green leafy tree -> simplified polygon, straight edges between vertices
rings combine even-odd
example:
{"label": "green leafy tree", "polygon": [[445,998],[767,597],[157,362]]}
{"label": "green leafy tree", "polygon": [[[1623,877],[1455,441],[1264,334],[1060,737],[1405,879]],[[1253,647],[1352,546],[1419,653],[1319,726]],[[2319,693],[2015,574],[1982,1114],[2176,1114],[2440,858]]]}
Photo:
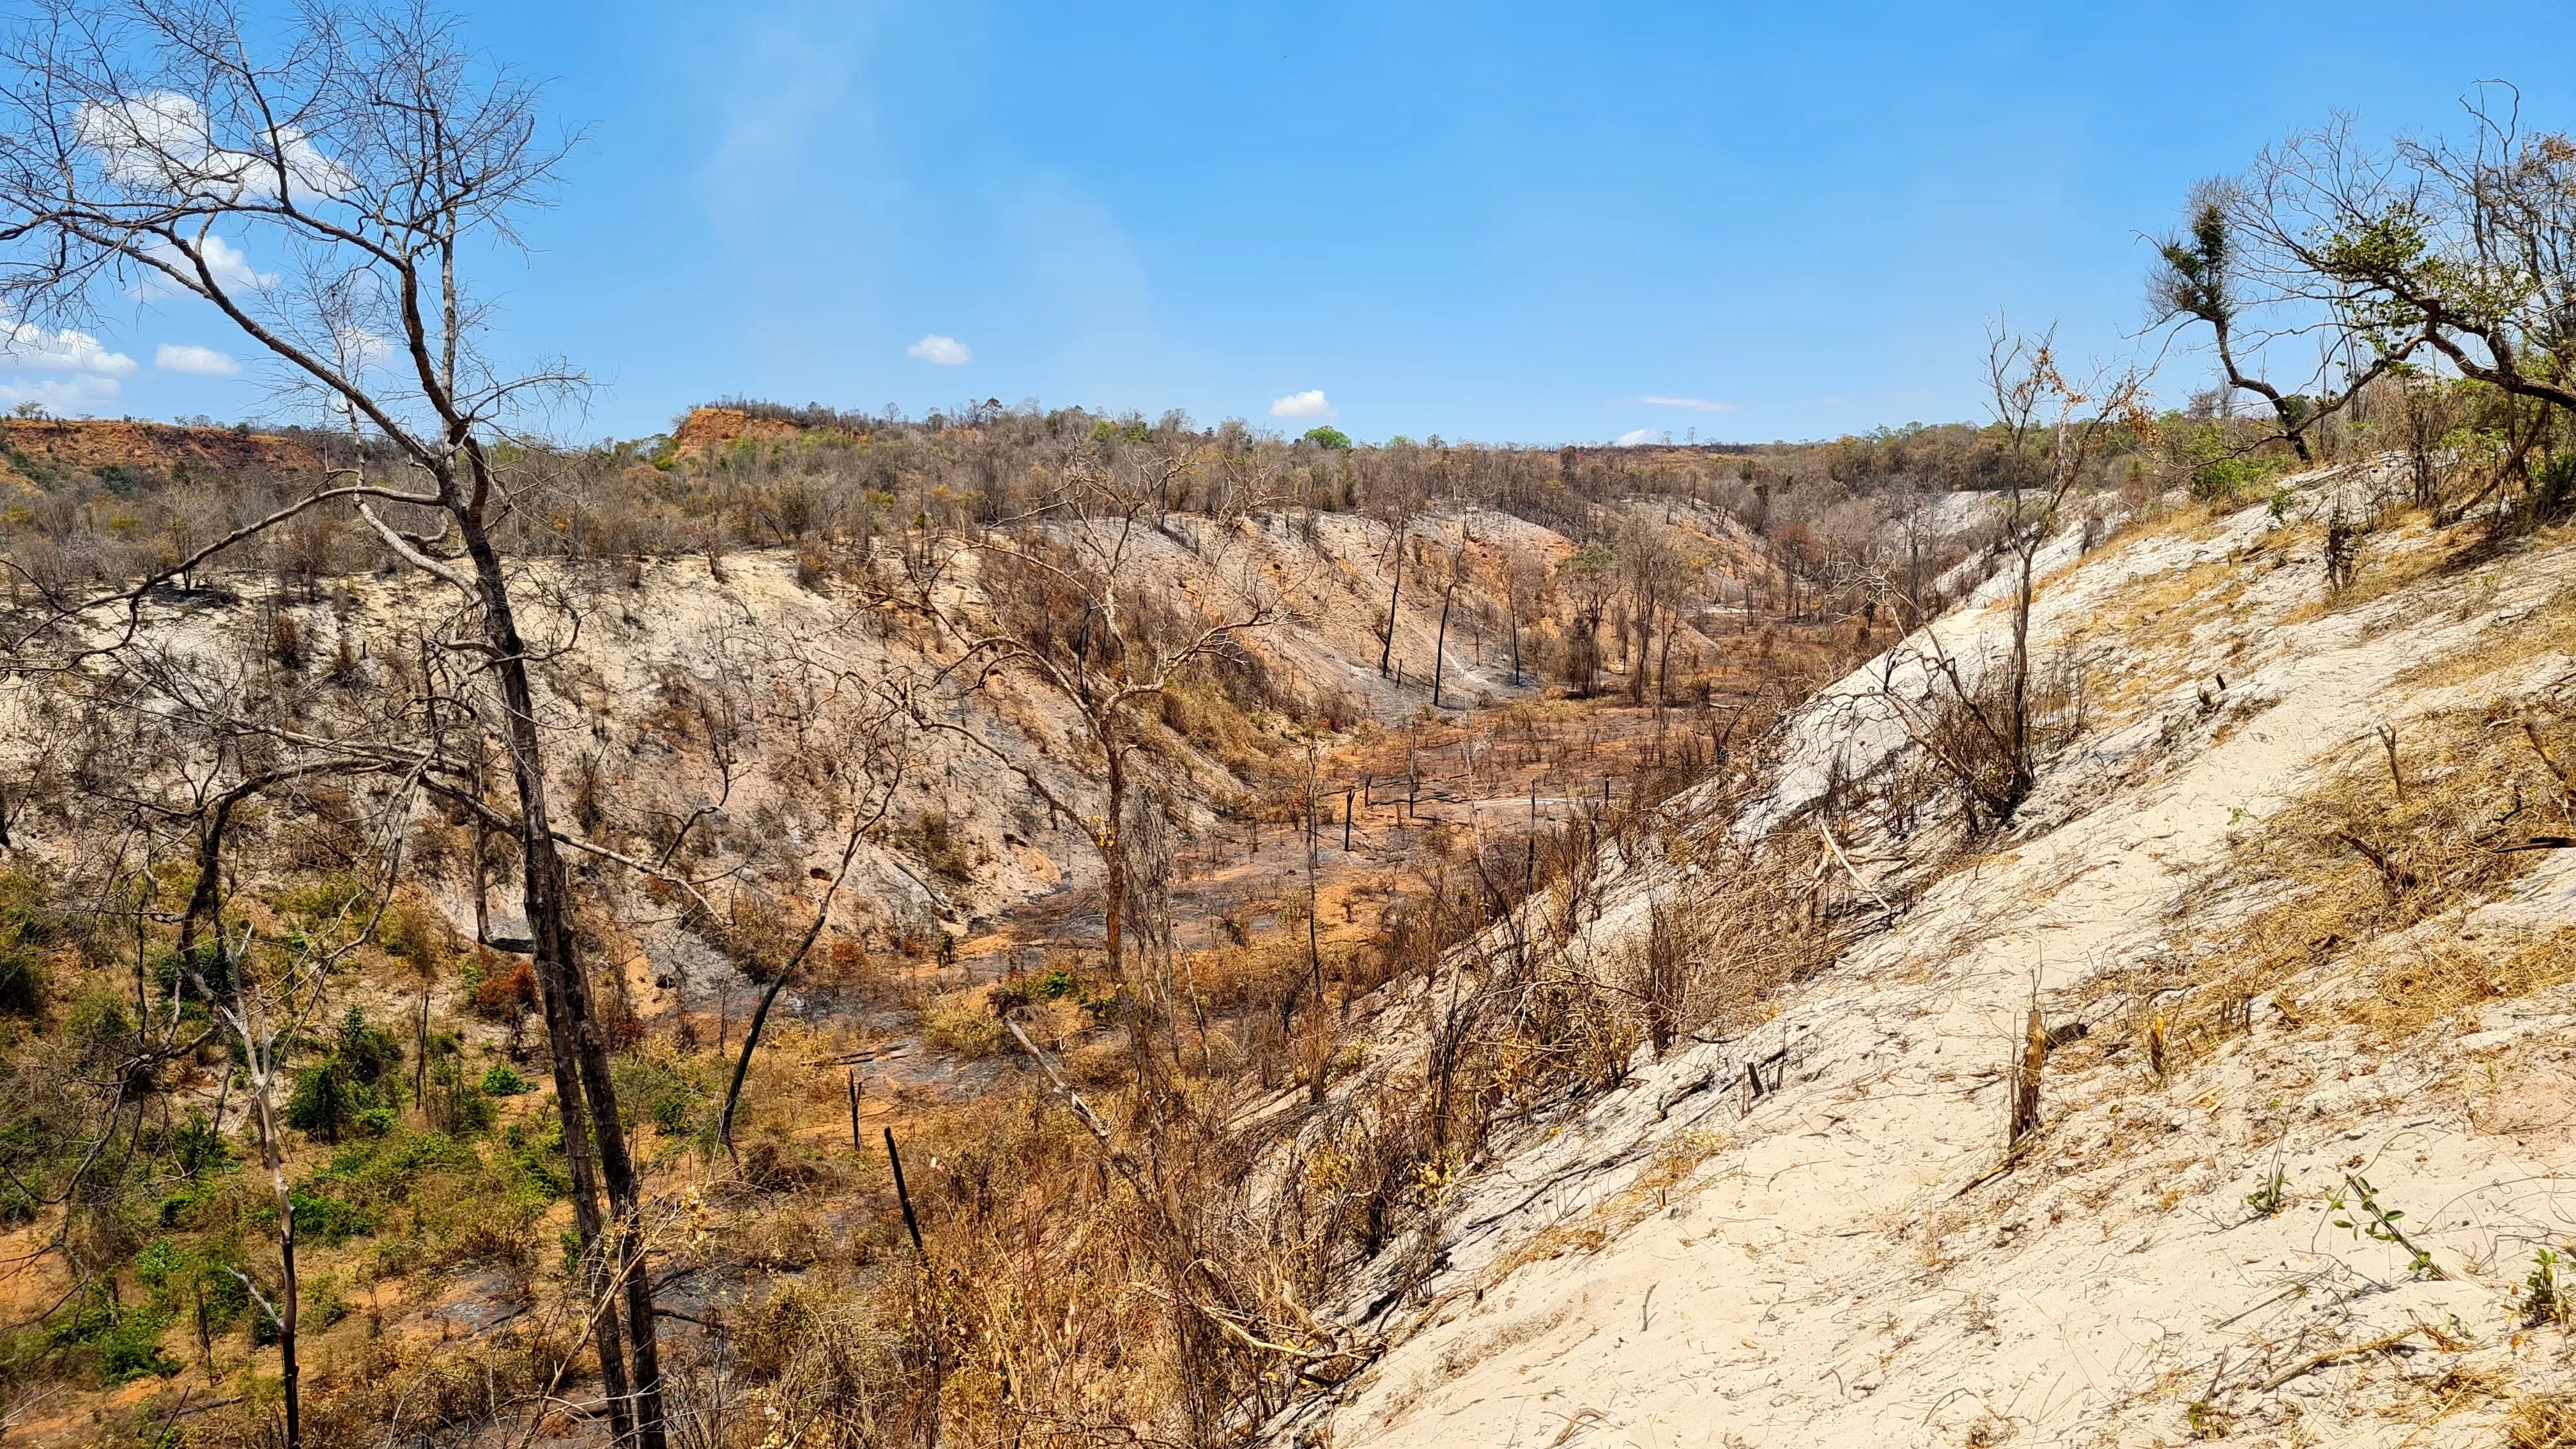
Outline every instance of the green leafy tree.
{"label": "green leafy tree", "polygon": [[2263,152],[2245,175],[2214,193],[2224,212],[2230,270],[2243,293],[2237,315],[2262,311],[2265,330],[2242,339],[2249,350],[2275,338],[2320,356],[2318,384],[2277,404],[2304,426],[2346,404],[2371,382],[2408,368],[2437,367],[2496,390],[2540,420],[2521,429],[2503,471],[2523,480],[2551,453],[2549,419],[2576,421],[2576,326],[2570,326],[2569,298],[2576,295],[2576,139],[2522,127],[2519,92],[2487,82],[2463,100],[2469,119],[2465,138],[2404,138],[2382,148],[2360,140],[2345,120],[2293,136]]}

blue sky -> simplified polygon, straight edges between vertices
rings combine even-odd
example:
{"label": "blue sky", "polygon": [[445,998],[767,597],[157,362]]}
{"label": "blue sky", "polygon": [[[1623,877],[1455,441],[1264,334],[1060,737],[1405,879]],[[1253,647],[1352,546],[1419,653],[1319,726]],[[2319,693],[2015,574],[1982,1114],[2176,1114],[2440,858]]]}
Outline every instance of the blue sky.
{"label": "blue sky", "polygon": [[[571,436],[640,436],[720,393],[920,412],[986,396],[1302,429],[1327,418],[1354,434],[1556,443],[1646,432],[1766,441],[1974,415],[1986,319],[2059,325],[2071,349],[2109,354],[2137,345],[2145,233],[2168,227],[2194,178],[2242,167],[2265,141],[2345,109],[2371,134],[2451,125],[2473,81],[2513,79],[2535,124],[2576,129],[2576,4],[2506,0],[2457,25],[2437,9],[2367,0],[2289,19],[2196,5],[1255,5],[475,3],[462,5],[482,44],[551,83],[554,113],[589,130],[555,208],[531,221],[532,254],[485,276],[502,305],[497,353],[570,357],[601,384]],[[164,345],[250,358],[211,314],[168,305],[109,319],[98,345],[130,365],[0,375],[0,399],[48,395],[101,415],[257,414],[258,377]],[[2177,357],[2159,378],[2171,399],[2205,382],[2203,360]]]}

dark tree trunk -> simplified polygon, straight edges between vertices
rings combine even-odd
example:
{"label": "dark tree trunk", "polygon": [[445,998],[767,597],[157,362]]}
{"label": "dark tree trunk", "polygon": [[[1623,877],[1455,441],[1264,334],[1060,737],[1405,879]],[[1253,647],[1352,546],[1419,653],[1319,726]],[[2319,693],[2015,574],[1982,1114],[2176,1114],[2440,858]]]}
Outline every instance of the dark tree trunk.
{"label": "dark tree trunk", "polygon": [[1380,670],[1382,679],[1390,675],[1392,644],[1397,625],[1397,608],[1400,601],[1401,579],[1403,569],[1405,533],[1400,528],[1395,541],[1394,558],[1394,574],[1390,597],[1386,633],[1383,639]]}
{"label": "dark tree trunk", "polygon": [[[600,1349],[605,1385],[615,1403],[623,1377],[632,1415],[632,1432],[639,1449],[666,1449],[652,1287],[645,1254],[641,1192],[626,1142],[611,1073],[607,1041],[592,1009],[587,981],[578,961],[569,907],[569,878],[552,832],[533,693],[500,559],[478,519],[460,509],[461,532],[475,575],[506,719],[503,725],[519,800],[524,902],[547,1023],[569,1160],[579,1174],[585,1155],[576,1147],[587,1126],[615,1223],[601,1223],[595,1201],[585,1235],[596,1286],[602,1290]],[[624,1374],[613,1368],[615,1326],[605,1290],[621,1278],[630,1345]],[[577,1226],[584,1193],[576,1176]]]}
{"label": "dark tree trunk", "polygon": [[1445,640],[1451,614],[1456,582],[1454,577],[1444,593],[1435,647],[1435,665],[1432,692],[1432,702],[1435,708],[1441,707],[1443,680],[1445,676]]}
{"label": "dark tree trunk", "polygon": [[2305,434],[2306,422],[2297,416],[2292,403],[2267,381],[2242,374],[2234,357],[2229,325],[2224,317],[2211,318],[2216,338],[2217,350],[2230,386],[2259,394],[2269,402],[2285,435],[2302,465],[2314,462]]}

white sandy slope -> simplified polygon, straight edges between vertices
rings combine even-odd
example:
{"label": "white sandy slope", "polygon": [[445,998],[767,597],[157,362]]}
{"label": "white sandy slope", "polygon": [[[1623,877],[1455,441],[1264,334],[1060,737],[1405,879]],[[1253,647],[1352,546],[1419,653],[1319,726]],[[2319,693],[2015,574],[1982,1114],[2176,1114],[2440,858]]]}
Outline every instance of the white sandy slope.
{"label": "white sandy slope", "polygon": [[[833,868],[841,841],[789,761],[875,682],[952,663],[957,647],[871,609],[849,579],[801,582],[789,550],[741,551],[711,569],[704,559],[527,561],[520,580],[522,623],[540,657],[534,673],[559,810],[571,810],[589,779],[616,831],[689,820],[717,868],[747,857],[796,892],[810,867]],[[1380,677],[1378,626],[1394,584],[1393,536],[1385,524],[1349,514],[1271,514],[1220,525],[1181,514],[1133,534],[1129,584],[1150,604],[1200,626],[1272,609],[1279,619],[1245,641],[1274,694],[1308,711],[1399,721],[1427,703],[1435,656],[1449,710],[1537,693],[1534,669],[1514,683],[1499,584],[1514,559],[1551,562],[1574,548],[1559,535],[1502,512],[1470,508],[1413,519],[1392,655],[1403,682]],[[1097,883],[1098,857],[1073,820],[1057,816],[994,752],[1038,772],[1062,800],[1098,801],[1098,775],[1071,710],[1028,679],[1006,678],[933,714],[988,741],[991,752],[939,731],[913,738],[889,822],[897,835],[861,844],[835,922],[875,950],[889,938],[972,937],[1032,900]],[[398,690],[415,633],[442,631],[455,600],[414,573],[332,579],[310,597],[253,574],[225,579],[226,591],[151,601],[141,620],[150,642],[221,677],[237,674],[292,700],[305,727],[367,738],[383,691]],[[706,941],[658,908],[640,910],[629,983],[642,1008],[707,1007],[745,983]],[[1160,763],[1185,835],[1206,827],[1211,811],[1261,783],[1176,735],[1158,736]],[[0,680],[0,767],[19,774],[67,743],[30,713],[36,685]],[[18,821],[18,843],[48,855],[115,847],[121,836],[37,813]],[[966,874],[941,877],[899,834],[932,813],[945,816]],[[272,612],[294,623],[310,662],[300,671],[279,671],[266,654]],[[721,779],[706,742],[710,713],[731,724],[734,777]],[[494,934],[520,934],[514,891],[503,881],[492,900]],[[639,882],[584,856],[574,866],[606,890]],[[1452,558],[1465,563],[1444,632],[1439,587]],[[473,916],[466,895],[452,888],[439,897],[461,928]],[[1294,750],[1279,714],[1261,724],[1281,751]],[[949,587],[973,601],[971,570]]]}
{"label": "white sandy slope", "polygon": [[[1277,1441],[1338,1446],[2152,1444],[2215,1436],[2246,1444],[2486,1444],[2512,1394],[2576,1387],[2559,1331],[2520,1332],[2512,1302],[2537,1246],[2576,1234],[2575,996],[2564,989],[2487,1008],[2485,1019],[2377,1059],[2346,1034],[2292,1031],[2277,1013],[2159,1089],[2131,1053],[2048,1078],[2045,1138],[2013,1173],[1970,1187],[1999,1158],[2004,1062],[2037,971],[2054,1021],[2070,1015],[2089,972],[2153,956],[2186,883],[2225,850],[2231,823],[2261,816],[2314,768],[2374,744],[2372,724],[2565,676],[2576,662],[2546,657],[2519,676],[2403,696],[2392,685],[2409,666],[2568,609],[2576,548],[2545,548],[2299,623],[2284,618],[2320,593],[2315,561],[2259,548],[2275,520],[2259,506],[2198,530],[2151,530],[2082,564],[2062,549],[2037,613],[2041,642],[2089,648],[2156,685],[2049,773],[2007,845],[1932,880],[1897,926],[1858,945],[1745,1040],[1675,1052],[1573,1119],[1533,1133],[1462,1189],[1439,1272],[1355,1331],[1393,1344],[1364,1375],[1273,1427]],[[1858,775],[1903,748],[1902,732],[1855,706],[1860,677],[1801,719],[1780,787],[1750,817],[1774,825],[1813,797],[1838,755]],[[2457,1281],[2411,1281],[2405,1254],[2333,1226],[2322,1195],[2350,1166],[2366,1174]],[[2436,927],[2469,936],[2576,920],[2576,872],[2551,864],[2528,878],[2516,899]],[[2239,555],[2241,592],[2120,618],[2142,584]],[[1786,1046],[1786,1089],[1746,1107],[1743,1062]],[[1613,936],[1665,882],[1643,867],[1627,874],[1601,930]],[[1943,625],[1963,651],[1994,644],[2003,614],[1973,606]],[[1642,1169],[1677,1152],[1707,1159],[1678,1186],[1631,1192]],[[2291,1201],[2273,1218],[2246,1206],[2277,1152]],[[2311,1361],[2424,1323],[2402,1347]],[[1905,845],[1866,836],[1855,849],[1884,862]],[[2347,479],[2309,482],[2308,508]]]}

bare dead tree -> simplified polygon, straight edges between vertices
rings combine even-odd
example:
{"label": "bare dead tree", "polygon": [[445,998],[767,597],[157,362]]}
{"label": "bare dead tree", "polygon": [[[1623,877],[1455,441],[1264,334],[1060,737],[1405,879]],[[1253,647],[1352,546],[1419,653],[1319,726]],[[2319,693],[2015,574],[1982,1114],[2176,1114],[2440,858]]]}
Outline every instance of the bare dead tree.
{"label": "bare dead tree", "polygon": [[1518,688],[1523,682],[1522,637],[1524,622],[1540,615],[1544,605],[1543,594],[1547,580],[1545,563],[1521,549],[1514,549],[1509,555],[1505,570],[1506,616],[1508,626],[1512,685]]}
{"label": "bare dead tree", "polygon": [[[642,1191],[619,1121],[607,1046],[575,954],[567,876],[550,807],[546,754],[513,587],[494,529],[523,500],[491,448],[528,409],[578,392],[584,379],[566,367],[497,368],[478,346],[486,315],[468,275],[489,247],[514,244],[516,219],[544,200],[573,138],[546,135],[534,85],[481,59],[452,21],[418,6],[315,2],[281,26],[257,26],[221,0],[45,0],[0,46],[0,302],[31,321],[82,320],[107,296],[187,295],[211,305],[262,351],[279,390],[341,420],[363,445],[399,459],[403,480],[379,479],[371,463],[335,472],[282,508],[108,594],[60,601],[9,645],[13,659],[49,648],[77,655],[131,640],[151,592],[255,538],[344,502],[408,566],[456,595],[460,628],[440,646],[477,657],[482,696],[474,718],[497,739],[513,775],[524,897],[579,1200],[593,1193],[583,1158],[594,1150],[616,1225],[579,1215],[586,1250],[594,1264],[613,1254],[626,1297],[627,1362],[601,1351],[619,1435],[650,1449],[664,1445],[652,1278],[643,1268]],[[244,257],[288,258],[286,273],[260,273]]]}
{"label": "bare dead tree", "polygon": [[[830,740],[819,744],[841,789],[834,809],[844,833],[838,861],[816,894],[810,921],[791,951],[776,964],[748,1025],[717,1119],[719,1141],[731,1152],[734,1117],[755,1052],[774,1003],[820,940],[862,842],[880,827],[890,814],[906,772],[912,735],[906,701],[897,693],[843,678],[831,693]],[[821,713],[821,700],[809,706]]]}
{"label": "bare dead tree", "polygon": [[1309,1083],[1309,1102],[1321,1103],[1324,1097],[1331,1055],[1330,1026],[1326,1016],[1326,993],[1320,955],[1317,814],[1319,806],[1318,781],[1318,757],[1315,743],[1310,736],[1305,747],[1306,769],[1298,796],[1304,827],[1306,894],[1305,926],[1309,983],[1314,998],[1312,1010],[1316,1036],[1315,1059]]}
{"label": "bare dead tree", "polygon": [[[1157,617],[1142,585],[1157,496],[1112,472],[1075,457],[1039,506],[997,527],[939,539],[928,583],[895,602],[932,620],[957,652],[915,695],[915,724],[954,735],[1012,772],[1059,815],[1077,822],[1103,865],[1104,953],[1122,979],[1128,971],[1124,915],[1129,895],[1129,859],[1121,838],[1137,761],[1148,740],[1146,707],[1160,702],[1188,669],[1235,655],[1249,639],[1284,616],[1274,592],[1247,575],[1233,600],[1195,618]],[[1071,708],[1096,779],[1099,803],[1088,805],[1048,774],[935,707],[940,699],[986,692],[1005,679],[1029,682]],[[1148,1042],[1167,1022],[1134,1021],[1139,1071],[1154,1071]],[[958,585],[969,578],[983,585],[973,593]]]}
{"label": "bare dead tree", "polygon": [[1432,688],[1432,704],[1435,709],[1443,707],[1442,689],[1445,676],[1446,640],[1457,589],[1465,580],[1465,531],[1462,523],[1460,541],[1449,560],[1442,592],[1435,643]]}
{"label": "bare dead tree", "polygon": [[1669,614],[1673,600],[1683,586],[1689,568],[1669,529],[1634,514],[1622,516],[1611,544],[1630,602],[1630,624],[1636,635],[1633,669],[1629,683],[1632,704],[1644,704],[1657,617]]}
{"label": "bare dead tree", "polygon": [[1391,547],[1391,574],[1390,597],[1383,625],[1381,658],[1379,667],[1381,678],[1391,677],[1393,645],[1398,625],[1405,550],[1410,520],[1408,516],[1399,516],[1395,525]]}
{"label": "bare dead tree", "polygon": [[277,1300],[269,1301],[246,1276],[236,1275],[279,1333],[285,1442],[289,1449],[302,1449],[299,1343],[300,1297],[294,1205],[286,1172],[277,1087],[291,1045],[319,1013],[332,964],[369,936],[391,895],[391,869],[364,923],[327,950],[314,950],[308,940],[293,942],[286,966],[273,981],[253,982],[252,927],[245,922],[238,939],[228,936],[219,910],[210,922],[221,987],[209,983],[199,957],[186,964],[188,978],[244,1057],[244,1090],[277,1218],[275,1233],[281,1277]]}
{"label": "bare dead tree", "polygon": [[[1882,677],[1873,695],[1960,790],[1970,830],[2005,822],[2035,786],[2039,754],[2037,694],[2041,681],[2032,656],[2031,624],[2039,552],[2059,531],[2068,505],[2118,431],[2152,437],[2145,378],[2134,366],[2098,366],[2079,382],[2070,380],[2059,365],[2053,331],[2032,338],[1997,327],[1990,334],[1988,385],[2001,445],[2000,529],[2010,572],[2008,631],[2000,658],[1961,659],[1944,641],[1937,625],[1924,627],[1882,660]],[[1898,682],[1909,673],[1919,688]]]}
{"label": "bare dead tree", "polygon": [[[211,751],[216,772],[230,766],[239,778],[221,791],[197,790],[195,879],[179,925],[175,970],[241,1056],[247,1112],[271,1187],[280,1275],[278,1296],[271,1301],[245,1276],[235,1274],[279,1335],[285,1443],[291,1449],[302,1446],[299,1341],[301,1299],[294,1204],[286,1173],[278,1084],[294,1044],[320,1014],[332,971],[373,933],[390,901],[399,871],[402,833],[418,790],[416,774],[388,793],[374,826],[378,846],[371,889],[339,906],[330,919],[281,934],[268,951],[252,951],[257,927],[245,918],[236,933],[226,919],[222,889],[224,852],[233,812],[246,801],[323,776],[368,773],[371,765],[326,751],[266,768],[243,768],[239,746],[218,736]],[[179,989],[172,990],[161,1057],[168,1057],[180,1031]],[[139,1013],[138,1034],[148,1032],[151,1012]],[[201,925],[208,941],[198,946]]]}

